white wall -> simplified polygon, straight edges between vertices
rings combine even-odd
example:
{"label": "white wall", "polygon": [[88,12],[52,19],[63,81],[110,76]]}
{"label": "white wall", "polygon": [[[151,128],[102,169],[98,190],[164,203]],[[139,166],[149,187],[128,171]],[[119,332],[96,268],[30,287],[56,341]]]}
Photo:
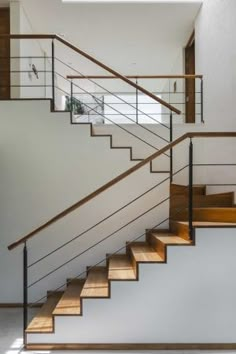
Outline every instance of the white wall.
{"label": "white wall", "polygon": [[[0,291],[0,302],[22,302],[22,246],[11,252],[7,251],[7,246],[98,188],[136,163],[130,161],[129,150],[110,150],[110,138],[90,138],[88,125],[71,125],[68,113],[50,113],[49,102],[19,101],[1,102],[1,119],[0,156],[2,169],[0,191],[2,200],[0,213],[1,235],[0,276],[2,284]],[[54,225],[28,243],[30,263],[87,229],[111,213],[169,176],[165,174],[159,176],[149,173],[149,166],[147,166],[102,195]],[[166,197],[168,193],[169,181],[165,181],[161,189],[156,189],[77,241],[29,271],[29,282],[34,281],[99,240],[113,232],[150,208]],[[104,258],[107,252],[113,252],[119,248],[125,246],[125,242],[143,234],[146,228],[152,227],[166,218],[168,211],[168,201],[160,209],[156,208],[146,215],[122,230],[107,242],[98,247],[45,280],[30,293],[30,299],[35,300],[40,296],[45,295],[48,288],[54,288],[65,282],[67,277],[76,276],[88,266]],[[160,227],[168,227],[167,222]]]}
{"label": "white wall", "polygon": [[236,262],[235,253],[236,241],[234,229],[197,229],[196,234],[196,247],[182,246],[169,246],[167,264],[140,264],[140,278],[139,282],[125,281],[111,282],[111,299],[88,299],[83,301],[83,316],[55,316],[55,334],[31,334],[27,336],[30,343],[235,343],[236,309],[235,301],[236,291],[236,284],[231,275],[236,272]]}
{"label": "white wall", "polygon": [[235,121],[236,111],[235,101],[236,93],[236,72],[235,67],[236,45],[235,37],[236,27],[235,17],[236,7],[236,2],[233,0],[205,0],[201,9],[195,25],[196,47],[196,72],[204,75],[204,113],[206,126],[206,130],[236,130],[236,119]]}
{"label": "white wall", "polygon": [[[20,301],[21,297],[20,281],[17,287],[19,292],[11,291],[15,286],[14,270],[19,269],[16,275],[20,280],[21,264],[21,250],[10,254],[5,250],[8,244],[74,202],[126,169],[130,166],[129,155],[126,151],[109,151],[109,141],[99,140],[99,149],[94,141],[88,140],[87,130],[78,130],[81,138],[77,139],[77,127],[69,125],[67,115],[53,115],[53,123],[50,117],[48,104],[42,107],[33,102],[23,103],[11,103],[1,102],[1,114],[6,130],[2,129],[1,152],[4,179],[1,185],[2,199],[7,201],[3,206],[1,214],[4,239],[2,240],[1,261],[2,276],[6,285],[1,291],[0,302]],[[235,130],[235,110],[234,106],[235,84],[232,77],[235,52],[235,44],[233,37],[235,26],[233,19],[235,4],[233,0],[222,1],[206,0],[196,22],[196,37],[197,73],[204,73],[204,99],[205,125],[175,125],[174,138],[190,130]],[[200,162],[228,162],[235,163],[234,158],[236,152],[235,145],[231,139],[228,144],[225,140],[213,140],[208,146],[202,141],[198,142],[199,150],[194,152]],[[207,181],[226,180],[226,170],[215,169],[208,173],[206,169],[198,172],[195,181],[203,183]],[[175,168],[182,167],[187,159],[187,150],[179,147],[175,160]],[[154,149],[144,149],[143,145],[136,146],[132,140],[136,157],[142,152],[141,158]],[[235,174],[233,169],[227,169],[227,182],[234,182]],[[119,134],[115,136],[116,145],[121,144],[125,141],[131,142],[130,138],[121,140]],[[86,154],[89,150],[94,164],[88,164]],[[79,164],[78,151],[84,159],[84,168]],[[186,183],[186,174],[177,180],[180,183]],[[56,145],[51,145],[50,134],[55,137]],[[159,140],[153,136],[151,142],[159,144]],[[104,170],[97,164],[98,160],[103,162]],[[107,160],[103,156],[102,150],[106,148]],[[28,171],[32,165],[31,171],[30,184]],[[45,142],[41,146],[42,136]],[[37,161],[33,156],[41,157]],[[92,144],[88,149],[86,149],[87,144]],[[35,135],[35,141],[32,137],[33,131]],[[61,156],[65,156],[62,164]],[[25,113],[19,113],[22,108]],[[65,189],[70,183],[70,189]],[[22,209],[22,199],[25,203]],[[65,137],[65,128],[68,130]],[[217,188],[211,191],[220,191]],[[152,178],[148,183],[154,182]],[[80,178],[75,171],[80,173]],[[102,249],[99,254],[104,254]],[[64,171],[63,175],[59,172]],[[76,230],[71,229],[72,233]]]}

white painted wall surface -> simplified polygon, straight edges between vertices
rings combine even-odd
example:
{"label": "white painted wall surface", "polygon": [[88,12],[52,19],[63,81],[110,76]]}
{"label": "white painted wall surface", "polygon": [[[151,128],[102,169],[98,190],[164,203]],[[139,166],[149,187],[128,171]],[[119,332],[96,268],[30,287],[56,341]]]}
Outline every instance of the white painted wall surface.
{"label": "white painted wall surface", "polygon": [[167,264],[156,265],[148,264],[140,264],[140,280],[136,282],[111,282],[111,299],[88,299],[83,302],[83,316],[55,317],[55,334],[28,334],[28,343],[236,343],[236,309],[235,301],[236,291],[236,285],[231,276],[236,270],[235,250],[236,246],[235,229],[197,229],[196,234],[196,246],[169,246]]}
{"label": "white painted wall surface", "polygon": [[201,9],[195,25],[196,61],[196,72],[204,75],[204,113],[206,126],[206,130],[231,130],[235,131],[236,127],[236,119],[235,121],[236,111],[235,101],[236,93],[236,72],[235,68],[236,46],[235,34],[236,32],[236,23],[235,19],[236,7],[236,2],[233,0],[205,0]]}
{"label": "white painted wall surface", "polygon": [[[1,277],[6,285],[0,291],[0,302],[21,302],[21,249],[10,253],[6,251],[6,246],[18,237],[23,235],[55,214],[106,182],[116,175],[133,165],[129,161],[129,154],[125,151],[110,151],[108,140],[100,139],[88,140],[88,129],[69,125],[67,114],[55,115],[49,114],[49,106],[33,102],[24,103],[24,114],[19,114],[22,103],[11,103],[1,102],[1,119],[4,123],[1,132],[1,151],[3,171],[1,186],[1,199],[7,202],[2,205],[1,215],[3,235],[1,251]],[[206,125],[175,125],[174,137],[178,137],[187,131],[224,130],[235,130],[235,110],[234,105],[235,85],[231,75],[234,67],[235,45],[233,39],[235,25],[233,18],[235,4],[233,0],[222,1],[212,0],[206,0],[196,22],[197,72],[204,74],[204,87],[205,97],[204,108]],[[194,153],[199,162],[228,162],[235,163],[235,144],[232,140],[228,143],[223,140],[212,141],[209,146],[200,140]],[[195,183],[210,181],[226,181],[230,183],[234,182],[235,174],[233,168],[226,172],[219,169],[209,172],[202,170],[196,173]],[[176,151],[175,168],[182,167],[187,161],[187,144],[184,148],[180,146]],[[153,151],[142,146],[133,144],[136,158],[140,152],[144,155]],[[151,178],[147,183],[157,182],[157,175],[151,177],[146,169],[147,176],[139,176],[138,181],[147,181],[146,177]],[[118,134],[114,139],[117,145],[128,139]],[[187,183],[187,173],[175,180],[178,183]],[[72,222],[70,231],[72,235],[77,230],[77,223]],[[133,183],[136,190],[140,190],[142,183]],[[222,91],[222,82],[226,75],[228,79]],[[212,192],[219,192],[221,188],[208,188]],[[51,237],[59,232],[58,228],[51,231]],[[88,262],[85,258],[81,265],[82,270]],[[29,166],[33,167],[30,171],[32,180],[29,184]],[[88,152],[92,162],[87,165],[87,156]],[[41,250],[37,248],[40,255],[44,253],[44,244]],[[84,227],[90,222],[87,212],[87,218]],[[159,140],[152,136],[152,143]],[[104,250],[100,250],[99,257],[104,254]],[[107,206],[112,200],[107,197]],[[67,276],[66,272],[61,275],[63,279]],[[98,161],[105,165],[103,170]],[[52,136],[56,145],[51,144]],[[217,73],[222,80],[218,82]],[[60,277],[55,279],[56,283],[60,281]],[[37,139],[33,139],[33,131]],[[230,186],[226,190],[233,190]],[[153,220],[146,220],[147,224]],[[81,180],[84,184],[81,189]],[[103,155],[105,150],[107,158]],[[40,159],[35,160],[35,155]],[[64,234],[64,229],[59,231]],[[40,275],[44,271],[42,267]],[[15,282],[17,277],[19,282]]]}
{"label": "white painted wall surface", "polygon": [[[1,251],[0,264],[1,280],[5,285],[0,288],[0,302],[22,302],[22,246],[10,253],[7,249],[8,245],[51,218],[135,164],[129,160],[129,150],[110,150],[110,138],[89,138],[89,126],[71,125],[68,113],[50,113],[49,102],[31,101],[22,102],[16,101],[1,103],[1,131],[0,135],[2,172],[0,190],[2,203],[0,212],[1,218]],[[83,207],[29,242],[29,262],[35,261],[49,251],[92,226],[109,214],[169,176],[165,174],[158,175],[149,173],[149,165],[142,169]],[[75,243],[30,270],[29,275],[30,282],[35,281],[46,273],[117,229],[152,207],[167,196],[169,183],[167,180],[161,189],[156,189],[85,236]],[[44,295],[49,288],[53,288],[65,282],[67,277],[78,275],[86,267],[104,258],[107,252],[114,252],[119,248],[125,246],[125,242],[145,233],[145,229],[156,225],[168,216],[168,201],[161,208],[155,209],[110,239],[111,241],[94,249],[90,253],[48,278],[30,293],[30,299],[36,300],[38,296]],[[166,222],[160,227],[168,227]]]}

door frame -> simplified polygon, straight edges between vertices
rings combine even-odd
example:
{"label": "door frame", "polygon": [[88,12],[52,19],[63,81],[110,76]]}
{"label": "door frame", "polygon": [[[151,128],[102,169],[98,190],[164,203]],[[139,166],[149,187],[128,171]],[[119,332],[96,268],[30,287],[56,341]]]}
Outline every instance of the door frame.
{"label": "door frame", "polygon": [[[6,46],[6,58],[2,59],[2,63],[3,69],[1,67],[0,70],[6,71],[2,74],[6,77],[4,77],[4,83],[6,80],[7,84],[7,88],[6,86],[5,89],[3,93],[3,97],[0,96],[0,99],[10,99],[11,97],[11,76],[10,71],[11,66],[10,51],[10,40],[11,39],[7,38],[5,39],[1,39],[3,45]],[[7,20],[7,33],[0,33],[2,34],[6,34],[10,35],[10,7],[0,7],[0,12],[4,14],[5,12],[6,16]],[[0,83],[1,81],[1,76],[0,78]]]}
{"label": "door frame", "polygon": [[[185,79],[185,122],[188,123],[195,123],[195,116],[196,112],[195,103],[195,96],[196,92],[195,87],[195,79]],[[185,75],[195,75],[195,31],[193,31],[190,37],[184,50],[185,57],[184,61],[185,69]]]}

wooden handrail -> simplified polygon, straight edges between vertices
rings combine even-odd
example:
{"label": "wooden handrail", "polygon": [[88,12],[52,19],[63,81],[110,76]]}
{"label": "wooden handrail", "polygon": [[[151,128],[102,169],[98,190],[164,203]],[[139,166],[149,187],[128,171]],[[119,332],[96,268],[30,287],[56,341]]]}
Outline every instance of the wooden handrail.
{"label": "wooden handrail", "polygon": [[39,34],[35,35],[27,34],[13,34],[11,35],[0,35],[0,38],[19,39],[55,39],[62,43],[63,44],[77,53],[81,55],[110,73],[117,78],[118,78],[125,82],[136,89],[150,97],[159,103],[177,114],[181,114],[181,111],[175,107],[156,96],[141,86],[133,82],[128,78],[122,75],[116,71],[104,64],[87,53],[83,51],[68,41],[57,35],[51,34]]}
{"label": "wooden handrail", "polygon": [[24,243],[38,233],[46,228],[64,217],[80,207],[114,185],[150,162],[183,141],[188,138],[194,138],[198,137],[205,138],[228,137],[236,137],[236,132],[194,132],[190,132],[183,135],[153,154],[148,157],[133,167],[129,169],[101,187],[92,193],[82,199],[78,202],[63,211],[42,225],[23,237],[8,246],[8,249],[11,250],[17,247],[21,244]]}
{"label": "wooden handrail", "polygon": [[[202,79],[203,77],[203,75],[125,75],[126,78],[131,79],[175,79]],[[86,76],[78,75],[69,75],[68,74],[67,79],[117,79],[117,77],[116,76],[100,75],[90,75]]]}

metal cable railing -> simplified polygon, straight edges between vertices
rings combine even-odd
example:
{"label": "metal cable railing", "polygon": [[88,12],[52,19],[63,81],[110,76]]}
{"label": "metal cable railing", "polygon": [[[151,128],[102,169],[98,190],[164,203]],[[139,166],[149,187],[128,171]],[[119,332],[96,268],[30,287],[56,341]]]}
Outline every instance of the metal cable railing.
{"label": "metal cable railing", "polygon": [[[113,124],[118,127],[122,130],[124,131],[138,140],[142,142],[148,146],[156,150],[157,151],[161,150],[159,149],[155,146],[149,143],[145,140],[141,138],[135,134],[131,132],[123,126],[115,122],[111,119],[109,118],[105,118],[108,120]],[[95,109],[88,106],[87,105],[86,103],[83,104],[91,110],[91,111],[95,111],[98,116],[105,117],[102,114],[102,113],[96,111]],[[55,87],[55,88],[67,94],[69,94],[66,91],[56,86]],[[166,156],[169,157],[169,155],[165,153]]]}
{"label": "metal cable railing", "polygon": [[[59,266],[52,270],[42,277],[38,279],[29,285],[28,284],[28,288],[30,288],[58,270],[62,268],[71,262],[87,252],[91,249],[95,247],[113,236],[134,222],[150,212],[164,203],[170,200],[170,196],[159,202],[127,223],[123,225],[108,235],[77,255],[73,257]],[[149,193],[159,187],[164,183],[171,179],[168,177],[163,180],[134,199],[114,212],[91,227],[69,241],[57,248],[53,251],[36,261],[30,264],[28,267],[29,268],[38,263],[44,259],[58,251],[82,236],[113,216],[145,195]],[[188,165],[184,166],[174,173],[175,177],[177,175],[188,167]]]}
{"label": "metal cable railing", "polygon": [[[87,268],[87,270],[80,273],[75,277],[71,278],[65,283],[59,286],[55,289],[49,292],[52,294],[62,289],[69,284],[74,280],[78,279],[82,276],[87,275],[88,271],[93,269],[97,267],[97,266],[106,262],[113,256],[124,250],[126,250],[128,246],[135,242],[139,240],[146,235],[146,230],[145,232],[129,241],[126,242],[126,245],[119,248],[114,252],[113,252],[100,260],[93,265]],[[107,239],[107,238],[101,240],[95,244],[71,259],[67,262],[63,264],[66,265],[71,261],[79,257],[87,252]],[[157,228],[171,219],[168,217],[163,220],[148,230],[149,233],[153,231],[158,230]],[[47,299],[47,296],[43,296],[29,305],[28,307],[30,308],[41,302],[43,300]],[[28,288],[29,288],[35,285],[42,280],[54,273],[50,273],[28,286]],[[185,207],[180,207],[182,208],[177,208],[175,211],[175,216],[189,208]],[[150,211],[154,209],[156,207],[161,205],[170,200],[170,196],[160,202],[159,205],[155,206],[154,207],[150,209]],[[181,169],[181,171],[190,166],[188,165]],[[174,193],[173,196],[175,195]]]}
{"label": "metal cable railing", "polygon": [[31,263],[28,267],[29,268],[39,263],[40,262],[53,254],[71,243],[82,236],[83,236],[87,233],[92,230],[99,225],[106,221],[119,212],[132,204],[144,196],[158,187],[165,182],[169,180],[169,177],[168,177],[163,180],[135,198],[133,199],[128,203],[127,203],[118,209],[114,212],[110,214],[106,217],[98,222],[94,225],[90,227],[78,235],[74,237],[70,240],[66,242],[49,253],[37,260]]}
{"label": "metal cable railing", "polygon": [[[168,126],[158,120],[155,119],[135,106],[124,100],[115,93],[108,90],[103,86],[95,81],[89,78],[85,75],[84,75],[80,72],[64,62],[58,58],[54,58],[62,64],[71,70],[72,70],[86,79],[90,82],[104,90],[111,95],[119,100],[125,104],[126,104],[133,108],[143,115],[164,127],[168,129],[170,129]],[[73,82],[73,85],[81,89],[78,85]],[[72,82],[66,78],[62,76],[64,79],[70,82]],[[90,92],[87,94],[92,95],[95,93],[90,93]],[[134,123],[136,123],[135,120]]]}
{"label": "metal cable railing", "polygon": [[[146,232],[131,240],[127,242],[125,246],[123,246],[108,256],[107,256],[100,261],[93,265],[94,266],[89,267],[89,270],[93,269],[106,261],[114,255],[127,248],[126,247],[129,245],[138,240],[146,235]],[[53,290],[52,293],[54,293],[61,289],[63,289],[66,285],[72,281],[81,277],[82,276],[87,274],[87,270],[82,272],[77,276],[67,282]],[[41,298],[29,305],[27,306],[30,308],[35,306],[35,305],[43,300],[47,299],[47,296],[46,296],[41,297]],[[155,229],[161,225],[169,220],[169,218],[166,218],[159,223],[157,224],[151,229],[149,230],[151,231]]]}
{"label": "metal cable railing", "polygon": [[[122,116],[124,117],[133,123],[141,127],[145,130],[159,138],[165,142],[169,142],[169,141],[158,134],[149,129],[141,124],[132,119],[125,114],[115,109],[109,104],[105,103],[106,106],[114,110],[117,114]],[[151,119],[155,121],[157,123],[163,126],[168,129],[170,129],[169,127],[161,123],[145,113],[143,111],[139,110],[139,112]],[[78,88],[88,95],[93,96],[89,91],[83,88],[77,84],[73,83],[73,87],[74,86]],[[135,109],[135,107],[134,106],[115,95],[114,94],[115,97],[120,99],[124,104],[128,104],[130,106]],[[61,75],[62,74],[56,73],[58,75],[62,78],[68,82],[70,81]],[[114,95],[112,93],[104,88],[105,91],[112,95]],[[101,99],[97,98],[98,101],[102,103],[104,103]],[[106,120],[107,113],[106,115],[102,115]],[[83,105],[86,105],[84,104],[86,103],[82,102]],[[88,103],[85,104],[89,107]],[[70,96],[74,97],[72,94]]]}

